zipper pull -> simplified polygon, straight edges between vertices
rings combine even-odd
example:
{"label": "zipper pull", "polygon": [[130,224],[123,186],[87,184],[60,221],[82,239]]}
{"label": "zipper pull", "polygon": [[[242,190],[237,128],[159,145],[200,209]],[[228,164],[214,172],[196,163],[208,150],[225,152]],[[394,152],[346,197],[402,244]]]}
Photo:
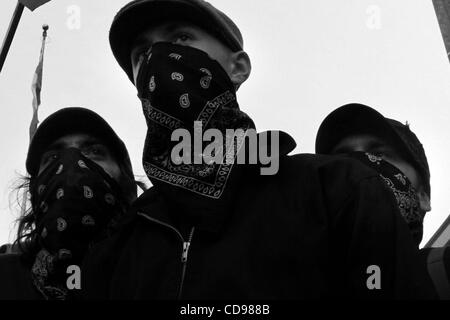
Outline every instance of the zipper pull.
{"label": "zipper pull", "polygon": [[185,263],[187,261],[188,253],[190,245],[190,242],[184,242],[183,245],[183,250],[181,259],[182,263]]}

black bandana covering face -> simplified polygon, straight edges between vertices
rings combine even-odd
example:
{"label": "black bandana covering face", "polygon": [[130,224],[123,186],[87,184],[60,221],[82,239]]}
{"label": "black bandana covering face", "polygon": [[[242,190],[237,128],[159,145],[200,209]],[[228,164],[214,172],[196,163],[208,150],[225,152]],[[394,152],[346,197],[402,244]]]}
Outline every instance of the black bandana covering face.
{"label": "black bandana covering face", "polygon": [[355,158],[377,171],[383,179],[396,198],[399,210],[402,216],[407,223],[413,236],[415,242],[418,246],[422,240],[423,232],[423,227],[424,213],[420,208],[420,203],[416,191],[407,177],[396,167],[381,158],[369,153],[361,152],[354,152],[347,155],[353,158]]}
{"label": "black bandana covering face", "polygon": [[106,235],[108,229],[114,225],[125,209],[119,185],[100,166],[83,156],[78,149],[70,148],[58,152],[58,157],[33,181],[30,189],[33,195],[33,211],[36,216],[36,227],[39,244],[42,249],[38,253],[32,268],[32,278],[36,287],[46,299],[65,299],[69,296],[66,285],[67,275],[66,270],[69,265],[80,265],[84,255],[92,243]]}
{"label": "black bandana covering face", "polygon": [[[148,128],[143,158],[144,169],[155,186],[160,182],[184,189],[216,200],[221,197],[234,164],[224,159],[229,155],[231,150],[224,150],[222,164],[187,164],[175,165],[171,159],[171,150],[178,142],[171,142],[171,135],[174,130],[183,128],[189,131],[193,137],[194,121],[201,121],[203,132],[211,128],[220,130],[225,138],[225,129],[245,129],[254,128],[253,122],[244,112],[240,111],[236,99],[235,88],[226,72],[217,61],[213,60],[203,51],[190,47],[161,42],[154,44],[150,51],[145,54],[137,78],[136,85],[142,105]],[[243,136],[237,138],[235,147],[239,149],[242,144]]]}

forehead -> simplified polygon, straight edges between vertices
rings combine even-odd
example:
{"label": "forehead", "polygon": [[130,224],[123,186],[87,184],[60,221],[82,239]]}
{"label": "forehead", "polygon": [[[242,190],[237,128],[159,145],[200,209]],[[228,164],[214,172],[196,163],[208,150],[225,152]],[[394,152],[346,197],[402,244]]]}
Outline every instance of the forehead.
{"label": "forehead", "polygon": [[81,146],[86,144],[99,143],[103,144],[103,139],[99,138],[94,135],[87,133],[83,133],[79,132],[81,133],[72,133],[64,135],[60,137],[51,143],[47,149],[58,148],[62,148],[70,146]]}
{"label": "forehead", "polygon": [[371,134],[353,134],[345,137],[339,141],[333,149],[333,151],[337,151],[343,149],[349,150],[356,149],[366,149],[375,147],[384,146],[391,147],[391,145],[381,138]]}
{"label": "forehead", "polygon": [[210,39],[214,39],[218,41],[214,36],[203,27],[199,25],[188,20],[178,19],[172,20],[167,20],[155,23],[145,28],[138,32],[133,42],[132,43],[132,47],[145,43],[152,42],[156,40],[164,40],[163,37],[168,36],[172,33],[180,29],[188,29],[194,32],[203,37]]}
{"label": "forehead", "polygon": [[362,144],[371,144],[375,143],[382,144],[387,144],[383,138],[370,134],[353,134],[343,138],[340,142],[340,143],[351,144],[357,144],[355,143]]}

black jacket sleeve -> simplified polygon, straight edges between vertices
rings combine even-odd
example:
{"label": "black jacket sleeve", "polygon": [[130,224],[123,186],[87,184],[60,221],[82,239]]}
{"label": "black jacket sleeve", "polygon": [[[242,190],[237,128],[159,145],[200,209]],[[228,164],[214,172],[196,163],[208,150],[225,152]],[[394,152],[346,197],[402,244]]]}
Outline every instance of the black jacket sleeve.
{"label": "black jacket sleeve", "polygon": [[42,300],[42,297],[34,286],[31,277],[31,266],[26,264],[22,259],[20,254],[12,253],[14,254],[0,254],[0,300]]}
{"label": "black jacket sleeve", "polygon": [[336,243],[335,252],[343,252],[342,266],[345,279],[346,292],[355,298],[370,299],[376,298],[383,299],[435,299],[436,295],[425,266],[419,254],[419,250],[414,244],[409,230],[398,210],[395,198],[378,176],[363,179],[353,187],[352,191],[335,217],[333,232],[336,238],[341,240]]}

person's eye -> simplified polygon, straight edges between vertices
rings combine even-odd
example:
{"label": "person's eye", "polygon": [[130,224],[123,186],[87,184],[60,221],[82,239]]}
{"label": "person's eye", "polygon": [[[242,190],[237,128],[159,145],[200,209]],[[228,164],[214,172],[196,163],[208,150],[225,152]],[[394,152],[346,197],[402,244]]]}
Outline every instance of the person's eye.
{"label": "person's eye", "polygon": [[40,167],[46,166],[57,159],[58,159],[58,155],[56,151],[49,151],[45,153],[44,154],[41,158]]}
{"label": "person's eye", "polygon": [[186,42],[190,40],[192,40],[192,36],[189,34],[185,32],[178,32],[174,37],[175,43],[179,43],[182,42],[182,43]]}
{"label": "person's eye", "polygon": [[145,55],[151,48],[152,47],[147,45],[143,45],[133,49],[131,55],[132,62],[133,64],[137,64],[141,58],[142,59],[143,59]]}
{"label": "person's eye", "polygon": [[87,157],[90,158],[95,158],[104,157],[107,155],[107,151],[105,146],[99,144],[95,144],[87,147],[82,150],[82,154]]}
{"label": "person's eye", "polygon": [[144,50],[141,50],[133,52],[132,57],[132,64],[134,65],[138,65],[141,58],[142,60],[143,56],[143,55],[145,51]]}
{"label": "person's eye", "polygon": [[142,51],[141,50],[139,51],[134,51],[132,55],[132,60],[133,64],[137,64],[139,60],[142,55]]}

